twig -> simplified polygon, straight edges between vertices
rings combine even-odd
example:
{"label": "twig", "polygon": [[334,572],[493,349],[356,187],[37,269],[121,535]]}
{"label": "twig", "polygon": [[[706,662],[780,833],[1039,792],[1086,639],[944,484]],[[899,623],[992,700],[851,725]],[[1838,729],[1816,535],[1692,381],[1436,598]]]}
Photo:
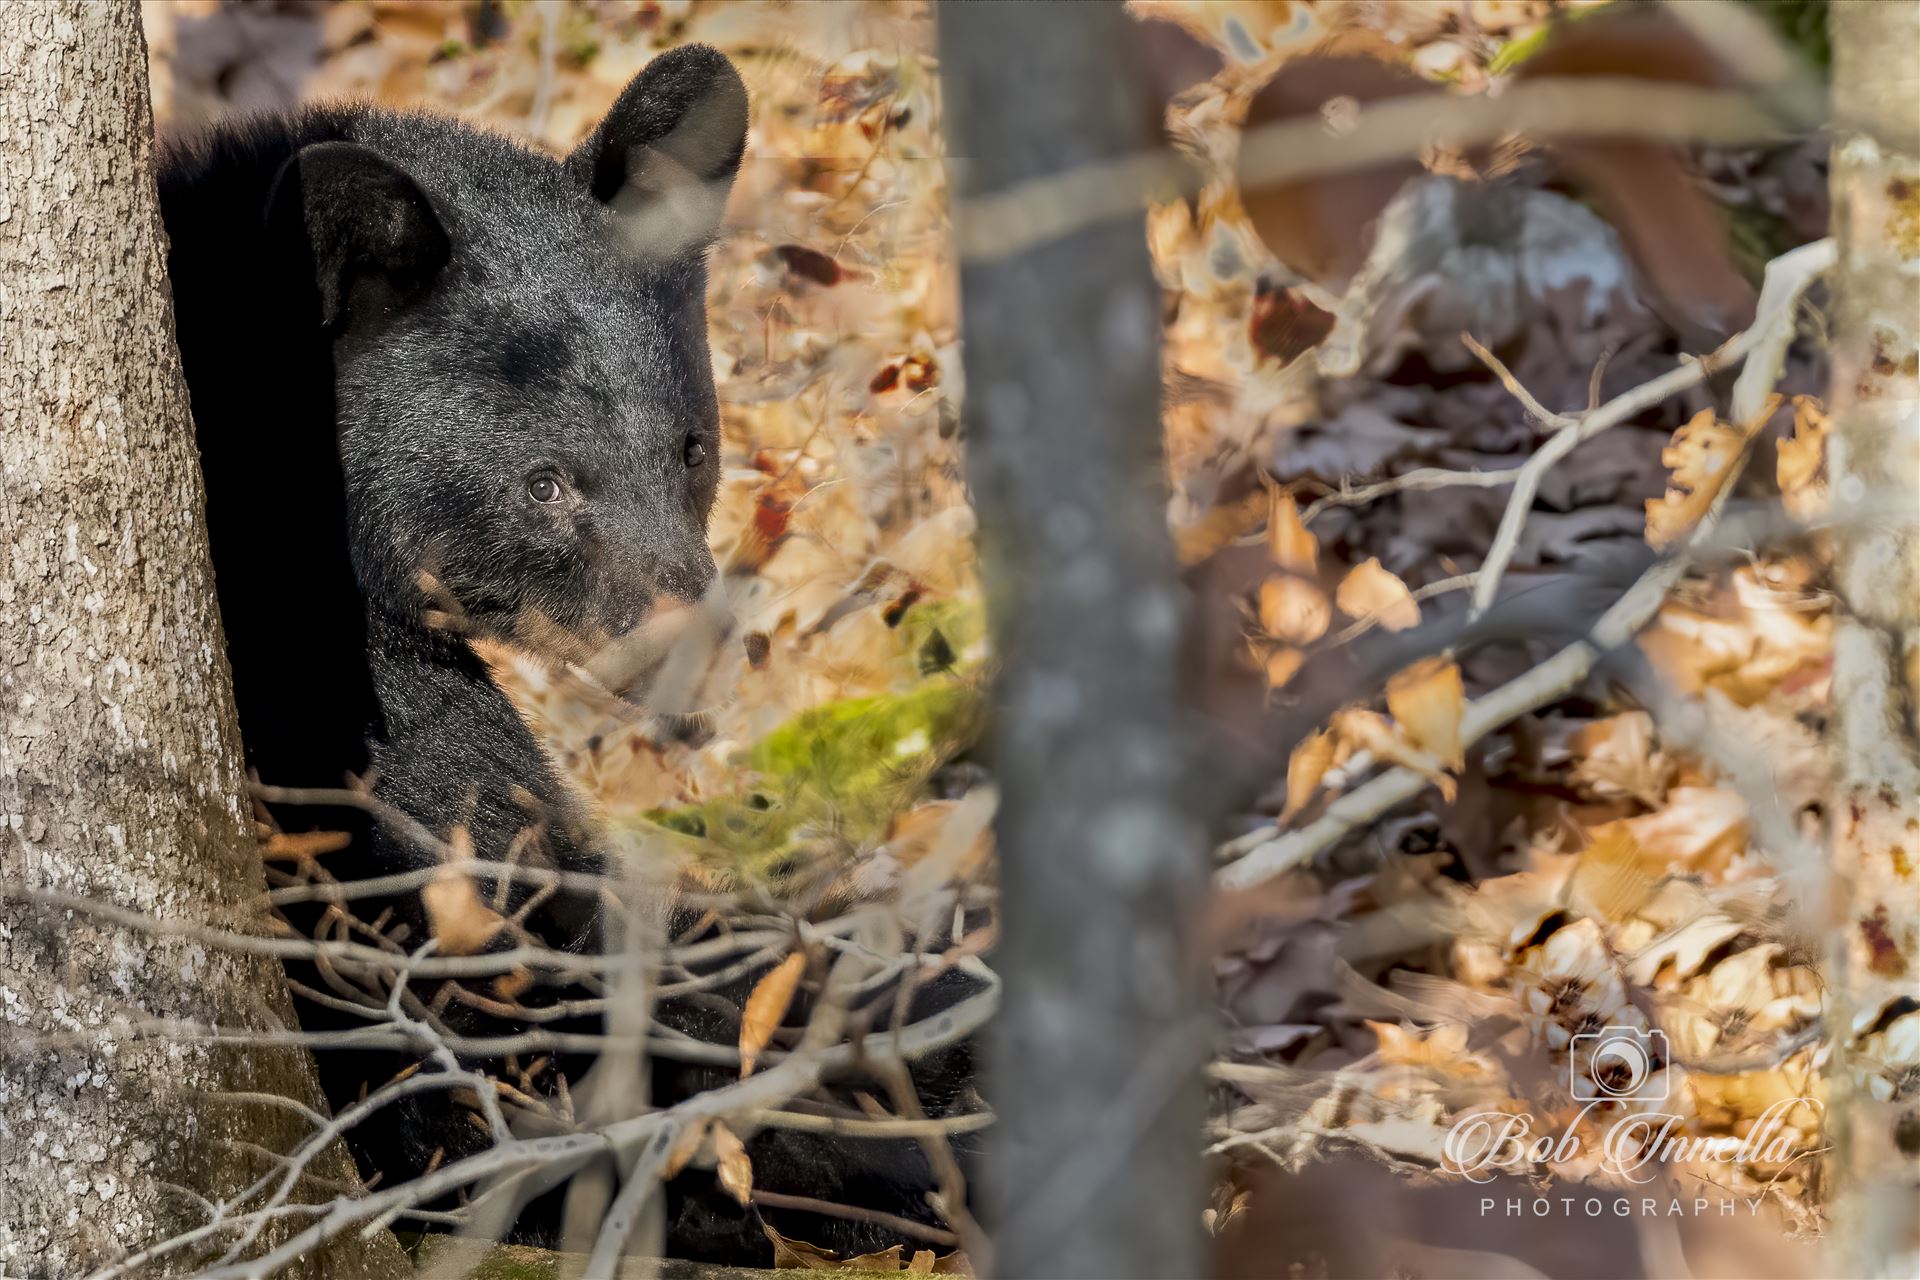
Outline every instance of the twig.
{"label": "twig", "polygon": [[[144,1265],[229,1229],[242,1229],[245,1235],[228,1249],[224,1262],[245,1248],[285,1207],[316,1212],[320,1206],[284,1206],[285,1198],[313,1158],[337,1138],[391,1102],[413,1093],[470,1084],[477,1088],[485,1084],[484,1077],[464,1071],[447,1074],[418,1074],[388,1084],[319,1126],[291,1155],[280,1157],[284,1181],[266,1206],[242,1215],[229,1215],[233,1206],[245,1204],[276,1178],[276,1172],[265,1175],[218,1206],[209,1205],[210,1220],[200,1227],[181,1232],[93,1273],[89,1280],[114,1280],[118,1277],[138,1273]],[[289,1102],[274,1095],[233,1095],[253,1101]],[[300,1106],[309,1115],[317,1114]]]}
{"label": "twig", "polygon": [[560,6],[557,0],[543,0],[535,5],[539,20],[538,55],[535,90],[530,105],[526,125],[527,133],[536,138],[545,139],[555,90]]}
{"label": "twig", "polygon": [[[579,1091],[587,1100],[587,1119],[600,1122],[627,1119],[645,1109],[649,1064],[644,1052],[654,1006],[653,978],[656,966],[649,961],[663,943],[659,923],[631,906],[608,921],[610,938],[628,962],[611,980],[609,994],[616,997],[607,1014],[607,1030],[636,1042],[597,1059]],[[615,1260],[625,1250],[640,1209],[663,1176],[673,1139],[664,1136],[645,1147],[610,1204],[606,1203],[604,1182],[584,1185],[577,1179],[569,1194],[569,1217],[590,1205],[572,1203],[586,1196],[599,1196],[604,1212],[587,1274],[611,1274]],[[625,860],[627,899],[636,904],[648,896],[640,867],[651,859],[633,856]]]}
{"label": "twig", "polygon": [[820,1004],[816,1008],[802,1037],[801,1051],[757,1077],[750,1077],[728,1088],[696,1096],[663,1116],[648,1115],[621,1122],[631,1133],[624,1146],[644,1141],[617,1196],[604,1216],[585,1271],[589,1275],[611,1275],[627,1243],[639,1212],[658,1186],[671,1153],[681,1140],[689,1119],[703,1120],[728,1115],[724,1095],[750,1092],[753,1086],[779,1097],[789,1097],[817,1082],[823,1072],[809,1064],[830,1042],[838,1040],[845,1023],[848,999],[866,962],[855,955],[842,955],[830,969]]}
{"label": "twig", "polygon": [[[953,1150],[950,1130],[938,1129],[919,1134],[919,1143],[935,1176],[936,1188],[927,1192],[928,1201],[949,1225],[971,1264],[982,1273],[992,1272],[993,1241],[967,1207],[966,1179]],[[926,1115],[905,1066],[895,1062],[879,1072],[894,1101],[895,1108],[913,1122],[928,1123]],[[910,984],[902,983],[903,995]]]}
{"label": "twig", "polygon": [[[1657,562],[1603,616],[1585,639],[1568,645],[1540,665],[1469,705],[1461,723],[1462,742],[1469,745],[1510,721],[1558,698],[1587,676],[1600,655],[1631,639],[1654,615],[1689,561],[1683,554]],[[1217,889],[1246,889],[1293,868],[1426,788],[1428,780],[1411,770],[1395,767],[1334,802],[1321,818],[1302,829],[1264,842],[1214,873]],[[1835,260],[1832,241],[1819,241],[1791,251],[1770,263],[1762,296],[1770,305],[1754,328],[1725,344],[1713,359],[1728,360],[1762,349],[1771,363],[1784,349],[1771,331],[1781,326],[1791,328],[1797,297]],[[1551,438],[1528,467],[1559,445],[1561,455],[1586,436],[1704,377],[1708,361],[1675,369],[1587,416],[1578,429]],[[1732,484],[1724,486],[1689,546],[1705,543]],[[1487,582],[1491,559],[1481,573],[1481,586]]]}
{"label": "twig", "polygon": [[361,879],[293,884],[269,891],[264,902],[276,907],[308,902],[343,903],[369,897],[392,896],[419,889],[445,875],[459,873],[484,881],[516,880],[537,886],[572,889],[601,894],[609,894],[615,878],[603,873],[514,865],[490,859],[453,857],[440,864],[411,871]]}
{"label": "twig", "polygon": [[827,1133],[864,1139],[921,1138],[970,1133],[989,1127],[995,1120],[990,1110],[934,1119],[876,1119],[818,1115],[781,1109],[767,1109],[751,1113],[746,1119],[753,1126],[785,1129],[804,1132]]}
{"label": "twig", "polygon": [[1837,259],[1836,241],[1828,238],[1793,249],[1769,264],[1756,305],[1756,316],[1764,319],[1753,327],[1761,336],[1751,347],[1747,361],[1734,383],[1728,410],[1736,422],[1750,422],[1762,409],[1780,377],[1796,330],[1795,321],[1799,300],[1814,279],[1832,269]]}
{"label": "twig", "polygon": [[1490,471],[1464,471],[1435,468],[1419,468],[1388,479],[1355,488],[1343,487],[1318,499],[1302,512],[1302,524],[1310,524],[1315,517],[1329,507],[1365,504],[1402,491],[1424,491],[1455,487],[1499,487],[1514,483],[1522,474],[1524,468],[1517,467]]}
{"label": "twig", "polygon": [[1598,408],[1605,374],[1610,363],[1621,347],[1618,342],[1610,342],[1596,361],[1589,378],[1586,412],[1591,412]]}
{"label": "twig", "polygon": [[[320,1220],[256,1260],[229,1264],[203,1273],[202,1280],[250,1280],[271,1274],[356,1225],[423,1203],[492,1176],[541,1168],[570,1169],[597,1155],[635,1150],[642,1143],[664,1142],[664,1153],[689,1123],[769,1108],[812,1087],[829,1074],[876,1055],[872,1047],[841,1043],[805,1046],[787,1059],[748,1079],[695,1096],[667,1110],[619,1121],[596,1133],[567,1134],[535,1139],[517,1139],[452,1163],[405,1184],[358,1198],[333,1202]],[[908,1028],[887,1043],[908,1061],[973,1035],[991,1016],[998,1003],[999,982],[984,965],[969,957],[958,965],[986,984],[984,990]],[[590,1269],[589,1274],[612,1274]]]}
{"label": "twig", "polygon": [[363,1197],[333,1201],[322,1219],[258,1259],[228,1264],[202,1273],[201,1280],[252,1280],[270,1275],[361,1221],[373,1218],[396,1207],[409,1207],[437,1198],[495,1173],[546,1164],[580,1160],[607,1149],[606,1137],[596,1134],[568,1134],[545,1138],[516,1141],[461,1159],[405,1184]]}
{"label": "twig", "polygon": [[[1537,137],[1632,137],[1679,142],[1751,143],[1789,135],[1789,125],[1746,93],[1705,90],[1633,79],[1597,78],[1546,78],[1511,86],[1498,97],[1419,94],[1361,105],[1350,130],[1330,131],[1319,118],[1283,120],[1245,131],[1240,150],[1240,180],[1247,189],[1305,178],[1350,173],[1417,156],[1433,141],[1466,148],[1521,132]],[[1007,258],[1136,210],[1151,192],[1196,184],[1188,164],[1169,151],[1153,151],[1035,179],[961,203],[954,213],[960,254],[971,262]]]}
{"label": "twig", "polygon": [[[1471,589],[1477,578],[1477,574],[1469,573],[1454,576],[1427,584],[1410,592],[1411,598],[1418,602],[1455,591]],[[1328,643],[1331,648],[1349,643],[1378,626],[1381,621],[1378,614],[1363,617],[1332,637]]]}
{"label": "twig", "polygon": [[749,1195],[753,1203],[857,1221],[862,1221],[885,1227],[903,1236],[950,1247],[959,1245],[959,1237],[952,1232],[889,1213],[859,1206],[836,1203],[805,1196],[780,1193],[755,1189]]}
{"label": "twig", "polygon": [[[429,1051],[443,1045],[459,1055],[496,1057],[539,1051],[601,1054],[639,1043],[642,1037],[592,1032],[529,1031],[499,1036],[464,1036],[417,1029],[425,1023],[380,1023],[354,1029],[313,1031],[224,1028],[182,1019],[151,1019],[119,1022],[88,1031],[20,1037],[7,1043],[9,1052],[53,1051],[139,1039],[162,1039],[174,1044],[225,1045],[253,1047],[300,1047],[315,1050],[360,1050],[381,1048]],[[732,1046],[711,1044],[656,1026],[650,1041],[653,1056],[705,1065],[736,1065],[739,1051]]]}
{"label": "twig", "polygon": [[1620,396],[1578,419],[1577,424],[1552,436],[1521,468],[1497,533],[1480,570],[1473,597],[1473,614],[1482,613],[1496,598],[1502,576],[1518,547],[1521,533],[1543,475],[1574,448],[1677,393],[1704,382],[1710,375],[1763,348],[1766,352],[1755,373],[1736,384],[1737,400],[1751,415],[1758,412],[1763,396],[1753,394],[1756,386],[1770,390],[1793,334],[1794,304],[1813,279],[1832,265],[1835,250],[1830,239],[1793,249],[1769,264],[1756,324],[1702,359],[1691,361]]}
{"label": "twig", "polygon": [[[54,909],[80,912],[155,936],[180,936],[241,953],[282,958],[314,959],[321,956],[345,967],[349,965],[378,972],[405,971],[421,978],[497,976],[522,966],[564,975],[601,974],[622,963],[618,957],[583,955],[536,945],[524,945],[471,956],[398,957],[392,952],[363,944],[298,938],[270,938],[187,921],[164,919],[81,896],[0,881],[0,900],[11,899]],[[704,960],[726,958],[784,939],[780,934],[735,933],[724,938],[668,950],[665,959],[678,963],[697,963]]]}
{"label": "twig", "polygon": [[[1586,677],[1600,654],[1631,637],[1653,617],[1686,562],[1677,556],[1657,563],[1618,601],[1585,640],[1575,642],[1503,687],[1469,704],[1460,726],[1463,745],[1470,745],[1501,726],[1560,697]],[[1334,802],[1323,816],[1306,827],[1259,844],[1215,873],[1215,887],[1225,890],[1250,888],[1299,864],[1427,788],[1428,778],[1407,769],[1394,767]]]}
{"label": "twig", "polygon": [[354,788],[300,788],[269,785],[255,781],[249,783],[249,794],[265,803],[301,807],[329,807],[352,808],[365,812],[379,820],[383,826],[441,860],[456,860],[459,856],[448,843],[437,836],[415,818],[367,791]]}
{"label": "twig", "polygon": [[1547,409],[1490,350],[1469,334],[1464,332],[1460,335],[1462,341],[1496,376],[1507,391],[1519,401],[1531,416],[1554,431],[1578,425],[1581,415],[1566,415]]}
{"label": "twig", "polygon": [[1807,1048],[1820,1043],[1827,1036],[1829,1029],[1824,1019],[1816,1018],[1780,1043],[1745,1054],[1725,1054],[1701,1056],[1696,1058],[1676,1053],[1671,1056],[1672,1063],[1703,1074],[1723,1076],[1743,1075],[1779,1067]]}

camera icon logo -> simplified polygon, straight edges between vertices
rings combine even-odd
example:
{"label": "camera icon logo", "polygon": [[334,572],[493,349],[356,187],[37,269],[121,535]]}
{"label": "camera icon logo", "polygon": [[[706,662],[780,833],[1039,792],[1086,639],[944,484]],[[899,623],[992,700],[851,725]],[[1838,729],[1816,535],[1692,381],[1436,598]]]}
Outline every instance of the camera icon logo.
{"label": "camera icon logo", "polygon": [[1658,1029],[1643,1030],[1632,1026],[1608,1025],[1597,1030],[1571,1036],[1569,1061],[1571,1096],[1580,1101],[1632,1100],[1641,1101],[1664,1101],[1672,1085],[1664,1070],[1670,1058],[1666,1033]]}

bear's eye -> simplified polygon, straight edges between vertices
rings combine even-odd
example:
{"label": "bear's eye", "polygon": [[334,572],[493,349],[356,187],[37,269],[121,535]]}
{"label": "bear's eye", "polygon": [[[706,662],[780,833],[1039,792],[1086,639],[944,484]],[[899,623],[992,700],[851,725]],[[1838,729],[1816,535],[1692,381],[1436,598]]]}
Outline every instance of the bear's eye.
{"label": "bear's eye", "polygon": [[536,502],[546,504],[558,502],[564,495],[564,489],[557,477],[547,473],[541,473],[531,478],[528,483],[527,490],[529,497]]}
{"label": "bear's eye", "polygon": [[706,450],[704,444],[695,437],[689,436],[685,442],[683,456],[686,466],[690,469],[698,468],[706,460]]}

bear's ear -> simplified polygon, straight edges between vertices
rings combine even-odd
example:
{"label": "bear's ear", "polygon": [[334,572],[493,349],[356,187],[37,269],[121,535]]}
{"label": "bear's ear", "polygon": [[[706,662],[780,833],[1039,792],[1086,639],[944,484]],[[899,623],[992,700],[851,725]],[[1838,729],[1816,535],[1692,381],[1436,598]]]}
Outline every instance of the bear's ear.
{"label": "bear's ear", "polygon": [[622,239],[631,251],[652,258],[670,258],[709,240],[718,227],[730,188],[744,153],[748,123],[748,99],[744,84],[727,57],[707,45],[684,45],[657,56],[631,81],[595,130],[567,159],[568,168],[593,197],[614,209]]}
{"label": "bear's ear", "polygon": [[267,217],[271,234],[305,250],[320,297],[322,322],[330,327],[355,317],[349,313],[363,308],[384,310],[411,301],[425,290],[450,257],[451,242],[426,196],[407,174],[362,145],[329,141],[303,147],[283,164],[269,195]]}

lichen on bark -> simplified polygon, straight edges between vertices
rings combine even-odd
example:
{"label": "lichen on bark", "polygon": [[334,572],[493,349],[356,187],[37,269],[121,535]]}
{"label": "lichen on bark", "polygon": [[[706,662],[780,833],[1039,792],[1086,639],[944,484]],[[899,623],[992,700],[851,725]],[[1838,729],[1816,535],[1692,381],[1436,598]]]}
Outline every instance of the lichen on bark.
{"label": "lichen on bark", "polygon": [[1920,1220],[1912,1211],[1920,1177],[1920,1098],[1909,1077],[1920,1064],[1890,1062],[1893,1023],[1920,1018],[1920,917],[1914,867],[1920,859],[1920,480],[1920,125],[1913,96],[1920,74],[1920,4],[1854,1],[1831,9],[1835,119],[1831,179],[1838,260],[1833,286],[1830,476],[1837,507],[1860,514],[1835,537],[1835,575],[1840,604],[1834,650],[1832,957],[1834,1054],[1830,1117],[1835,1193],[1830,1241],[1835,1274],[1869,1277],[1915,1274],[1920,1268]]}

